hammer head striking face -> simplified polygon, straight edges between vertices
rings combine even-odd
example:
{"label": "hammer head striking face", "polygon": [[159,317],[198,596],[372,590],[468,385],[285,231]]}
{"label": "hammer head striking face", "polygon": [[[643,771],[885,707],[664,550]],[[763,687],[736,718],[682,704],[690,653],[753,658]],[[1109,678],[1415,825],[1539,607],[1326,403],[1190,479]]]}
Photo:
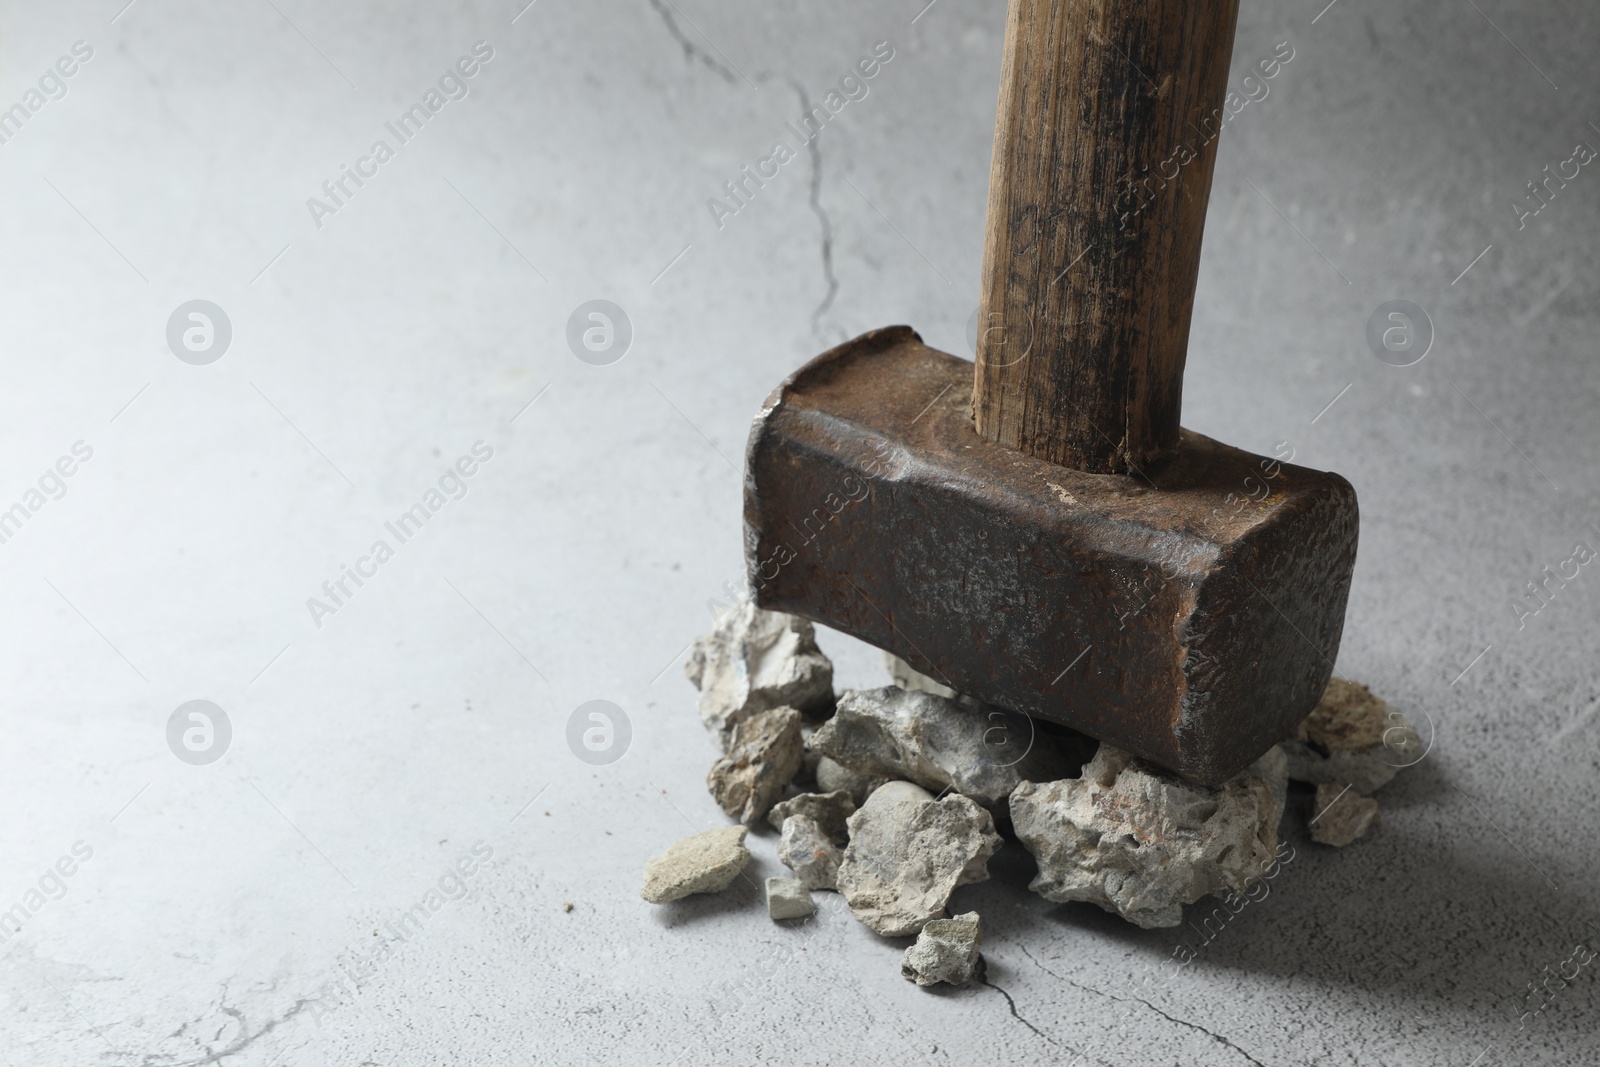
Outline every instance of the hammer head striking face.
{"label": "hammer head striking face", "polygon": [[1088,474],[988,441],[975,432],[971,416],[972,364],[926,347],[911,329],[899,327],[866,335],[816,358],[780,386],[757,419],[748,448],[745,525],[750,584],[759,605],[820,621],[895,653],[926,674],[992,704],[1074,727],[1202,783],[1220,784],[1291,733],[1320,699],[1337,654],[1356,548],[1355,492],[1344,478],[1249,454],[1185,431],[1175,459],[1143,474]]}

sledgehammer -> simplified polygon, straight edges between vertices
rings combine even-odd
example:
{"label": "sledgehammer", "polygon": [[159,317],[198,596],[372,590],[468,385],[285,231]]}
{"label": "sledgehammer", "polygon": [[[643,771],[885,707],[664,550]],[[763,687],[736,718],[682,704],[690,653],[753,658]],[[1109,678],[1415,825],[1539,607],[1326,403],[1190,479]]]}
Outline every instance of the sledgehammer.
{"label": "sledgehammer", "polygon": [[1344,478],[1253,455],[1179,428],[1181,386],[1209,192],[1237,15],[1237,0],[1010,0],[992,168],[976,365],[930,348],[907,326],[871,332],[817,357],[780,384],[756,419],[747,450],[745,515],[748,576],[758,604],[828,624],[897,654],[923,673],[991,704],[1073,727],[1201,783],[1219,784],[1251,763],[1310,713],[1328,682],[1340,641],[1359,528],[1355,492]]}

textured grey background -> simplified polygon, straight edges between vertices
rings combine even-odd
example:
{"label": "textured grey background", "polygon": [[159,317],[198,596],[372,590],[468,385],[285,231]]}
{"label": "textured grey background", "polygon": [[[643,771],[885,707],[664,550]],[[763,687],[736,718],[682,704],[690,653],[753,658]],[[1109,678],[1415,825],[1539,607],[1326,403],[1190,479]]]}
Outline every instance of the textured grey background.
{"label": "textured grey background", "polygon": [[[1343,853],[1299,843],[1274,887],[1168,983],[1127,985],[1192,933],[1136,930],[1085,906],[1053,907],[1025,891],[1032,864],[1015,850],[956,902],[985,915],[992,988],[927,994],[898,977],[898,953],[833,907],[799,930],[769,923],[752,885],[662,910],[638,901],[641,863],[676,836],[724,821],[701,786],[712,752],[676,663],[740,561],[738,462],[750,416],[781,376],[834,340],[900,321],[960,354],[976,296],[1004,4],[998,1],[552,0],[435,4],[98,0],[0,8],[0,106],[8,106],[80,38],[95,57],[0,150],[0,508],[82,439],[94,457],[0,549],[0,911],[16,905],[78,841],[93,854],[0,950],[0,1061],[20,1065],[614,1063],[1592,1064],[1596,981],[1589,968],[1520,1031],[1512,998],[1596,929],[1596,581],[1589,567],[1520,630],[1512,600],[1581,541],[1596,547],[1595,242],[1600,174],[1590,165],[1521,231],[1511,204],[1543,168],[1600,139],[1593,4],[1499,0],[1244,0],[1233,77],[1287,39],[1297,56],[1223,136],[1186,378],[1186,425],[1264,453],[1290,441],[1300,462],[1344,472],[1361,493],[1364,536],[1339,667],[1432,722],[1430,755],[1385,791],[1382,829]],[[719,232],[704,202],[879,39],[897,56],[803,157]],[[318,230],[304,202],[480,38],[495,57],[420,135]],[[495,451],[469,488],[319,629],[304,604],[480,438]],[[480,840],[494,857],[355,993],[329,987]],[[1367,352],[1365,319],[1391,298],[1426,307],[1438,336],[1425,361],[1395,370]],[[623,305],[637,334],[622,362],[593,368],[566,350],[567,315],[595,297]],[[565,744],[567,715],[589,699],[615,700],[632,718],[632,748],[615,765],[588,767]],[[166,349],[167,316],[194,297],[225,307],[235,333],[224,359],[195,368]],[[193,768],[166,748],[168,715],[197,697],[227,710],[235,736],[220,762]],[[885,681],[872,651],[825,633],[842,686]],[[753,880],[777,871],[769,837],[756,840]]]}

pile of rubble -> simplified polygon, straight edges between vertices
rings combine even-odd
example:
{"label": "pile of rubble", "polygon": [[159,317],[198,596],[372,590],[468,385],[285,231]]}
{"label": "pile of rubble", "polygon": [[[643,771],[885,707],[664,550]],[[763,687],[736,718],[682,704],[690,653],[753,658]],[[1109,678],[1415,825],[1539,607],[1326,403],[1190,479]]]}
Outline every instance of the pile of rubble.
{"label": "pile of rubble", "polygon": [[976,912],[946,918],[951,894],[961,886],[985,880],[1005,828],[1033,854],[1039,869],[1029,888],[1051,901],[1088,901],[1143,928],[1179,926],[1183,907],[1207,895],[1240,894],[1274,861],[1291,779],[1316,785],[1309,825],[1313,841],[1343,847],[1365,835],[1379,819],[1374,792],[1423,752],[1414,728],[1362,685],[1336,678],[1297,733],[1219,789],[1195,785],[1118,749],[997,709],[951,691],[889,656],[893,686],[834,694],[832,665],[817,645],[811,623],[745,603],[724,615],[713,633],[695,642],[685,672],[699,690],[700,718],[724,750],[706,778],[710,794],[737,824],[686,838],[648,862],[643,898],[655,904],[728,888],[751,857],[743,843],[748,829],[764,822],[779,833],[777,856],[795,877],[767,879],[768,914],[775,920],[802,919],[814,913],[813,890],[838,891],[856,918],[881,936],[918,938],[905,952],[901,973],[920,985],[961,984],[982,976],[981,921]]}

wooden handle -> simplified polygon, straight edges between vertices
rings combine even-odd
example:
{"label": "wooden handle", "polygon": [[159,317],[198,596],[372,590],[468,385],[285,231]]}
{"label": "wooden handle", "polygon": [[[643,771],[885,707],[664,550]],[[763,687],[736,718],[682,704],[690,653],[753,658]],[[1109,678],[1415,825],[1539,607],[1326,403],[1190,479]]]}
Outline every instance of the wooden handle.
{"label": "wooden handle", "polygon": [[1121,473],[1164,459],[1178,444],[1182,376],[1218,133],[1220,129],[1239,0],[1011,0],[992,167],[973,407],[977,431],[986,438],[1050,461],[1093,472]]}

